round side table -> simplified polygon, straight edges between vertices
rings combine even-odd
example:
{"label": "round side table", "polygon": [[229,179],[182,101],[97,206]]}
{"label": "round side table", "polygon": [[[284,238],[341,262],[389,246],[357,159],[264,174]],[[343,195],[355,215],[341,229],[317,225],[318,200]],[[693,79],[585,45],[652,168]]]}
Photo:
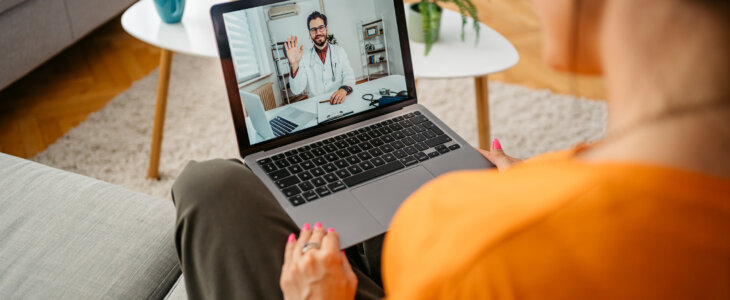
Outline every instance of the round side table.
{"label": "round side table", "polygon": [[[479,146],[483,149],[490,149],[490,141],[489,110],[488,103],[488,75],[506,70],[514,66],[519,61],[519,55],[513,45],[497,32],[485,24],[480,23],[480,34],[478,43],[475,47],[475,34],[471,24],[473,19],[469,18],[466,28],[466,42],[461,42],[461,28],[462,20],[460,14],[444,8],[441,18],[441,27],[440,38],[433,46],[428,56],[424,56],[425,44],[410,41],[410,46],[415,78],[451,78],[474,77],[476,93],[476,109],[478,126]],[[406,4],[406,15],[407,17],[410,4]]]}
{"label": "round side table", "polygon": [[141,0],[126,10],[122,16],[121,23],[126,32],[138,39],[161,49],[159,73],[153,131],[150,153],[150,157],[147,178],[159,178],[159,165],[168,90],[173,52],[205,57],[218,57],[218,52],[212,22],[209,15],[210,7],[226,0],[205,0],[187,1],[183,17],[180,23],[170,24],[162,22],[155,8],[152,0]]}

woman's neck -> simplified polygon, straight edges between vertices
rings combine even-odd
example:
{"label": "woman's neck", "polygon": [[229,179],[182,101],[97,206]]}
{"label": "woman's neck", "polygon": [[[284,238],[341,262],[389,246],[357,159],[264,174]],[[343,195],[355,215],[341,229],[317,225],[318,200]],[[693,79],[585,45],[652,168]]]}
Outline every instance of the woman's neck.
{"label": "woman's neck", "polygon": [[609,95],[609,121],[606,132],[607,139],[578,157],[591,161],[623,161],[659,165],[730,177],[730,126],[726,125],[730,117],[730,96],[728,67],[730,63],[730,55],[726,53],[728,41],[721,38],[726,29],[718,27],[717,21],[699,18],[685,7],[662,6],[645,10],[637,10],[633,7],[615,5],[607,12],[625,16],[629,12],[621,10],[629,8],[641,13],[645,23],[632,25],[624,19],[606,18],[608,23],[614,20],[615,24],[605,23],[603,46],[604,71]]}

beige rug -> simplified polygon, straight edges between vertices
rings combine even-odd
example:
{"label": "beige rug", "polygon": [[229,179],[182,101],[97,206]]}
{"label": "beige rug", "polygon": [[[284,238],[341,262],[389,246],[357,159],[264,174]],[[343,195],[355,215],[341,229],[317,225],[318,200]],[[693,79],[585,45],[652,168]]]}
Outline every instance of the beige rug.
{"label": "beige rug", "polygon": [[[44,164],[96,178],[148,194],[168,198],[171,184],[188,161],[237,157],[238,152],[219,60],[176,55],[173,64],[160,167],[161,181],[145,179],[148,162],[157,78],[157,71],[138,81],[131,88],[117,96],[103,109],[89,116],[86,120],[33,159]],[[569,147],[575,143],[597,139],[602,136],[606,118],[605,105],[602,101],[592,101],[496,82],[490,82],[490,106],[492,134],[500,139],[505,150],[512,155],[524,158],[550,151]],[[473,145],[477,145],[474,86],[473,79],[420,80],[418,89],[419,101],[432,111]]]}

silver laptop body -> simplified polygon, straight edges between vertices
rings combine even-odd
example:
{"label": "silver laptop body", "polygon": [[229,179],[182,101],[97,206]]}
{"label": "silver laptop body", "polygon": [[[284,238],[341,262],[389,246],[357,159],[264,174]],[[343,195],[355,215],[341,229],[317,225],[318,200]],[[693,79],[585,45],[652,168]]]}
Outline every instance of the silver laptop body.
{"label": "silver laptop body", "polygon": [[[265,125],[254,125],[244,116],[238,83],[227,34],[223,14],[261,7],[265,8],[282,1],[240,1],[215,5],[211,11],[229,96],[240,151],[245,163],[273,194],[276,199],[297,225],[319,221],[326,227],[333,227],[340,233],[341,247],[345,248],[386,232],[397,209],[410,194],[433,178],[451,171],[494,167],[463,139],[424,107],[417,103],[402,0],[372,0],[375,8],[389,2],[393,9],[394,19],[399,37],[395,42],[400,44],[404,74],[390,76],[398,80],[403,79],[404,90],[408,92],[408,98],[388,105],[369,107],[346,115],[334,122],[323,122],[285,136],[260,141],[246,129]],[[373,80],[354,87],[378,93]],[[312,104],[301,101],[297,105],[305,110],[311,105],[317,106],[321,98],[310,96]],[[357,91],[345,101],[364,101],[353,97],[364,91]],[[450,99],[450,101],[473,101],[470,99]],[[363,29],[369,29],[374,25],[363,24]],[[335,11],[327,10],[330,15],[336,15]],[[373,31],[363,30],[363,36]],[[363,107],[361,102],[351,102]]]}

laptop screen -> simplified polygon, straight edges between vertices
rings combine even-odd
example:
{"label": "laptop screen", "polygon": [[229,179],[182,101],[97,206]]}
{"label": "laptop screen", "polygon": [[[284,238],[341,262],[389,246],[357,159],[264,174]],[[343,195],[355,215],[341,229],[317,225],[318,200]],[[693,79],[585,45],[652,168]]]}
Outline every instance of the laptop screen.
{"label": "laptop screen", "polygon": [[223,19],[238,87],[244,112],[249,141],[251,145],[289,135],[308,128],[338,120],[358,113],[405,100],[407,96],[406,79],[393,0],[302,0],[285,2],[224,13]]}

